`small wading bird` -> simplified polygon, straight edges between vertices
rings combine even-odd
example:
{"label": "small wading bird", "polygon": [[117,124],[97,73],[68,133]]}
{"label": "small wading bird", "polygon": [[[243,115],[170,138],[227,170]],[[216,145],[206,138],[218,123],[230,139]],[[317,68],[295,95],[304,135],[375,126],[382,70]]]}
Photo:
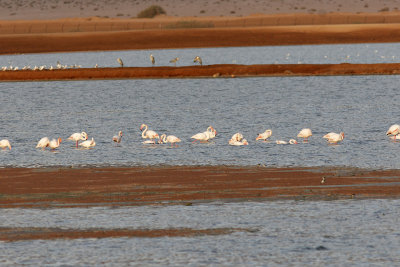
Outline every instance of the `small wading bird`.
{"label": "small wading bird", "polygon": [[256,139],[257,140],[255,141],[260,140],[266,141],[272,134],[272,130],[270,129],[266,130],[265,132],[258,134],[258,135]]}
{"label": "small wading bird", "polygon": [[48,146],[49,146],[51,150],[54,150],[59,147],[61,142],[62,142],[62,139],[60,138],[56,138],[58,139],[53,139],[50,141]]}
{"label": "small wading bird", "polygon": [[201,66],[202,64],[202,59],[198,56],[196,56],[193,61],[195,64],[196,62],[199,63]]}
{"label": "small wading bird", "polygon": [[123,62],[121,58],[117,58],[117,61],[120,65],[122,68],[124,66]]}
{"label": "small wading bird", "polygon": [[79,142],[79,146],[83,147],[84,148],[94,148],[92,147],[96,146],[96,141],[95,143],[93,136],[91,140],[84,141],[80,143]]}
{"label": "small wading bird", "polygon": [[176,143],[181,142],[181,139],[173,135],[169,135],[167,136],[166,134],[162,134],[160,137],[160,139],[159,143],[169,143],[167,142],[171,143],[171,148],[174,145],[178,146],[177,145]]}
{"label": "small wading bird", "polygon": [[301,130],[297,136],[297,137],[305,139],[302,141],[304,142],[308,142],[308,138],[312,136],[312,132],[311,129],[307,128],[305,128]]}
{"label": "small wading bird", "polygon": [[9,140],[5,139],[4,139],[0,141],[0,148],[4,149],[3,150],[7,148],[8,146],[9,150],[11,150],[11,146]]}
{"label": "small wading bird", "polygon": [[41,138],[37,144],[36,148],[41,148],[43,150],[48,146],[49,146],[50,141],[48,137],[45,137]]}
{"label": "small wading bird", "polygon": [[173,63],[174,63],[175,67],[176,66],[176,62],[179,61],[179,57],[177,57],[173,59],[168,62]]}
{"label": "small wading bird", "polygon": [[117,136],[113,136],[112,140],[117,143],[120,143],[122,138],[122,131],[119,131],[118,135]]}
{"label": "small wading bird", "polygon": [[146,124],[142,124],[140,128],[140,129],[142,132],[142,138],[145,139],[150,139],[150,141],[154,141],[152,140],[156,138],[159,139],[159,135],[154,131],[152,130],[148,130],[148,126]]}
{"label": "small wading bird", "polygon": [[344,139],[344,134],[343,132],[337,133],[332,132],[330,133],[329,133],[323,136],[323,138],[327,140],[329,144],[335,144]]}
{"label": "small wading bird", "polygon": [[88,139],[88,136],[86,132],[81,132],[83,133],[75,133],[71,135],[71,136],[67,138],[67,140],[71,140],[76,141],[76,147],[78,147],[78,141],[82,140],[84,141]]}
{"label": "small wading bird", "polygon": [[155,65],[155,59],[153,55],[151,53],[150,58],[150,60],[153,66]]}

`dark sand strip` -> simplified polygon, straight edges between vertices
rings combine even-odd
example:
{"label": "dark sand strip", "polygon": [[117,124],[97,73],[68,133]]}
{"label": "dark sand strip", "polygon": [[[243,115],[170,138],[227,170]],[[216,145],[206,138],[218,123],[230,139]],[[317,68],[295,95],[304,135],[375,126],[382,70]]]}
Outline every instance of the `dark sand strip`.
{"label": "dark sand strip", "polygon": [[[247,167],[210,166],[198,167],[189,166],[177,167],[170,167],[140,167],[84,168],[80,169],[68,168],[6,168],[0,170],[0,207],[71,207],[104,206],[142,205],[153,204],[186,204],[219,200],[228,201],[263,200],[286,199],[306,199],[377,198],[400,197],[400,170],[383,170],[377,171],[352,168],[281,168]],[[325,183],[321,183],[322,177],[325,177]]]}
{"label": "dark sand strip", "polygon": [[135,67],[113,68],[93,68],[48,70],[36,70],[0,71],[0,81],[36,81],[59,80],[80,80],[103,79],[130,79],[153,78],[187,78],[236,77],[275,76],[311,76],[334,75],[391,75],[400,73],[400,63],[372,64],[355,64],[344,63],[340,64],[276,64],[254,65],[246,65],[224,64],[201,66],[165,67]]}

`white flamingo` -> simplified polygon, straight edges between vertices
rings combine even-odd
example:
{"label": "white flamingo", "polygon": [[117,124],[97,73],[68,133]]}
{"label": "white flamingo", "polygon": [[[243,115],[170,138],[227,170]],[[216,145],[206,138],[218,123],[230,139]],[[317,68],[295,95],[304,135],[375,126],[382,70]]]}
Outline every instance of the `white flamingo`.
{"label": "white flamingo", "polygon": [[195,139],[193,142],[197,141],[204,142],[208,141],[208,140],[213,138],[215,137],[217,133],[215,129],[211,126],[209,126],[205,132],[195,134],[190,138]]}
{"label": "white flamingo", "polygon": [[391,125],[386,133],[386,135],[396,135],[400,133],[400,125],[396,124],[392,125]]}
{"label": "white flamingo", "polygon": [[229,140],[229,145],[235,146],[239,146],[248,145],[248,141],[247,140],[243,138],[241,141],[239,141],[232,139]]}
{"label": "white flamingo", "polygon": [[152,140],[156,138],[157,138],[158,140],[159,136],[156,132],[152,130],[148,130],[148,126],[146,124],[142,124],[140,128],[141,132],[142,130],[142,135],[141,135],[143,139],[148,139]]}
{"label": "white flamingo", "polygon": [[258,140],[262,140],[266,141],[268,138],[272,136],[272,131],[271,129],[267,129],[265,132],[258,134],[257,139],[256,137],[256,141]]}
{"label": "white flamingo", "polygon": [[331,144],[335,144],[344,139],[344,133],[342,132],[341,131],[338,135],[338,133],[331,132],[327,134],[322,137],[328,140],[327,141]]}
{"label": "white flamingo", "polygon": [[181,140],[181,139],[173,135],[169,135],[167,136],[166,134],[162,134],[160,137],[160,141],[164,143],[168,143],[167,142],[171,143],[171,147],[172,146],[177,143],[182,141]]}
{"label": "white flamingo", "polygon": [[311,129],[307,128],[302,129],[298,134],[297,137],[305,139],[302,141],[304,142],[308,142],[308,138],[312,136],[312,132]]}
{"label": "white flamingo", "polygon": [[7,148],[8,146],[9,150],[11,150],[11,146],[9,140],[5,139],[4,139],[0,141],[0,148],[4,149],[3,150]]}
{"label": "white flamingo", "polygon": [[47,147],[49,146],[50,141],[48,137],[45,137],[41,138],[37,144],[36,148],[41,148],[43,150]]}
{"label": "white flamingo", "polygon": [[91,140],[87,140],[80,143],[79,142],[79,146],[81,146],[85,148],[91,148],[97,145],[96,144],[96,143],[93,137],[92,138]]}
{"label": "white flamingo", "polygon": [[282,140],[276,140],[276,144],[297,144],[298,142],[294,139],[290,139],[289,142]]}
{"label": "white flamingo", "polygon": [[49,146],[51,150],[54,150],[59,147],[61,142],[62,142],[62,139],[60,138],[56,138],[58,139],[53,139],[50,141],[48,146]]}
{"label": "white flamingo", "polygon": [[117,136],[113,136],[112,140],[117,143],[120,143],[122,138],[123,133],[121,132],[123,131],[119,131],[118,135]]}
{"label": "white flamingo", "polygon": [[81,132],[83,133],[75,133],[71,135],[71,136],[67,138],[67,140],[71,140],[76,141],[76,147],[78,147],[78,141],[82,140],[84,141],[88,139],[88,136],[86,132]]}
{"label": "white flamingo", "polygon": [[236,133],[232,136],[231,140],[238,141],[242,141],[243,137],[244,138],[242,134],[240,133]]}

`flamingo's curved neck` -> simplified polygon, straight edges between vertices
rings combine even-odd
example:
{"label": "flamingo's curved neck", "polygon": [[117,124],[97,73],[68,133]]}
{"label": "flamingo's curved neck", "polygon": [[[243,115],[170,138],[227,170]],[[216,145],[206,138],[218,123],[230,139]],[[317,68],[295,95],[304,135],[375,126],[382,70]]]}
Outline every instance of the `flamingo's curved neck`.
{"label": "flamingo's curved neck", "polygon": [[148,129],[148,126],[146,125],[144,125],[144,129],[145,128],[142,133],[142,138],[146,138],[146,133]]}
{"label": "flamingo's curved neck", "polygon": [[166,134],[164,134],[160,137],[164,143],[167,143]]}

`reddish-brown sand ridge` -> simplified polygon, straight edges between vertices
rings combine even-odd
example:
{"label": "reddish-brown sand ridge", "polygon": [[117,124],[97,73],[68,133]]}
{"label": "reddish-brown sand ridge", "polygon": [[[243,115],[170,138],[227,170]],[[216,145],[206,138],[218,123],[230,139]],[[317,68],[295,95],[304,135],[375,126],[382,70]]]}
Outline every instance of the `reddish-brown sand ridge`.
{"label": "reddish-brown sand ridge", "polygon": [[220,28],[157,30],[147,30],[104,32],[93,32],[38,34],[0,34],[0,54],[57,52],[72,51],[126,50],[131,49],[151,49],[174,48],[207,47],[259,46],[272,45],[326,44],[355,43],[400,42],[400,24],[360,24],[356,25],[332,25],[310,26],[283,26],[236,28]]}
{"label": "reddish-brown sand ridge", "polygon": [[11,227],[0,227],[0,241],[4,241],[11,242],[24,240],[47,239],[62,239],[69,238],[67,239],[86,238],[108,238],[131,237],[144,237],[148,238],[161,237],[176,237],[183,236],[188,237],[210,235],[225,235],[240,231],[255,231],[254,229],[232,228],[195,229],[189,228],[156,229],[84,229],[86,230],[74,229],[48,228],[20,227],[13,228]]}
{"label": "reddish-brown sand ridge", "polygon": [[[263,199],[324,199],[382,197],[400,197],[400,170],[373,171],[350,168],[281,168],[205,166],[203,167],[154,167],[86,168],[81,169],[65,168],[41,168],[37,169],[23,168],[6,168],[0,170],[0,207],[70,207],[100,205],[125,205],[162,204],[189,204],[195,201],[210,201],[214,200],[237,201]],[[325,184],[320,182],[325,176]]]}
{"label": "reddish-brown sand ridge", "polygon": [[355,64],[344,63],[340,64],[281,64],[259,65],[245,65],[225,64],[201,66],[167,67],[135,67],[113,68],[93,68],[49,70],[34,70],[0,71],[0,81],[5,81],[66,80],[105,79],[122,79],[145,78],[187,78],[222,77],[241,77],[264,76],[289,76],[334,75],[373,75],[380,74],[385,75],[400,74],[400,63],[372,64]]}

